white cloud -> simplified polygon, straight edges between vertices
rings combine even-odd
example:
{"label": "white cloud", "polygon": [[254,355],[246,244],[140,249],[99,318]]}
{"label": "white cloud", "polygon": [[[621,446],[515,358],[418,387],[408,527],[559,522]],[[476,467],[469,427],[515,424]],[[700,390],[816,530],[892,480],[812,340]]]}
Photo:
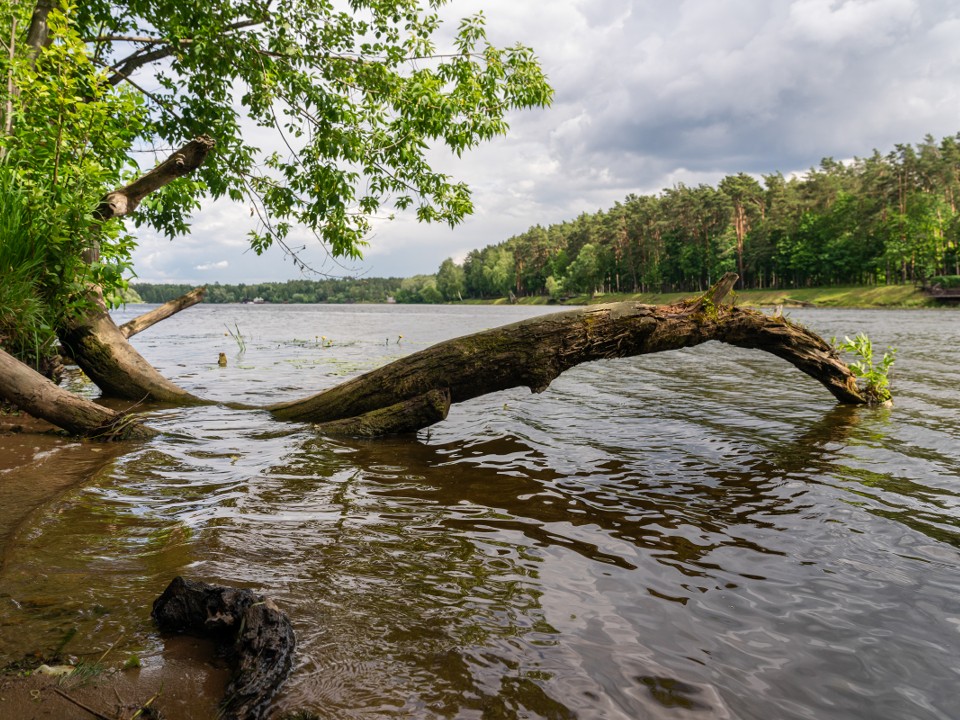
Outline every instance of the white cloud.
{"label": "white cloud", "polygon": [[[827,156],[847,158],[921,139],[927,132],[939,137],[960,131],[960,6],[952,0],[683,0],[670,3],[638,0],[461,0],[442,9],[445,15],[459,17],[483,9],[491,39],[500,45],[521,41],[535,48],[557,92],[553,108],[512,115],[510,135],[478,148],[460,160],[439,156],[442,169],[473,187],[476,214],[455,230],[421,225],[405,214],[392,223],[378,222],[363,264],[343,269],[331,263],[315,240],[305,235],[294,242],[307,246],[310,260],[332,274],[406,275],[435,271],[444,258],[500,241],[533,225],[557,222],[608,206],[632,192],[656,192],[675,183],[715,182],[727,173],[804,170]],[[196,268],[214,257],[230,259],[228,268],[205,271],[204,278],[232,282],[299,277],[298,272],[280,250],[272,249],[260,258],[248,250],[249,209],[225,201],[207,204],[196,218],[192,236],[173,241],[144,235],[135,263],[140,277],[198,279]]]}
{"label": "white cloud", "polygon": [[195,266],[195,269],[201,271],[216,270],[220,270],[225,269],[229,267],[229,261],[225,260],[215,262],[202,264]]}

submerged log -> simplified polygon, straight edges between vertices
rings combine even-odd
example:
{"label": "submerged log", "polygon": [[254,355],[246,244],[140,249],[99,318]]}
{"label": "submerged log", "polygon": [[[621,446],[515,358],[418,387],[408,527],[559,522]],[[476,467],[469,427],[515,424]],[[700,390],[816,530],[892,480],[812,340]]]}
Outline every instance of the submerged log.
{"label": "submerged log", "polygon": [[145,439],[155,436],[157,432],[142,425],[128,414],[110,410],[63,389],[0,349],[0,398],[12,404],[33,416],[47,421],[76,435],[93,439],[114,440]]}
{"label": "submerged log", "polygon": [[153,325],[183,310],[201,302],[205,296],[206,286],[200,286],[181,296],[165,303],[151,311],[143,314],[118,327],[121,333],[127,339],[147,329]]}
{"label": "submerged log", "polygon": [[211,638],[221,645],[233,667],[234,671],[218,716],[227,720],[255,720],[265,716],[270,700],[291,670],[295,641],[292,625],[286,615],[270,600],[249,590],[218,586],[177,577],[154,602],[151,614],[161,631],[169,633],[183,633]]}
{"label": "submerged log", "polygon": [[449,390],[445,388],[440,390],[432,390],[422,395],[395,404],[388,407],[369,411],[358,416],[318,424],[316,428],[322,433],[329,436],[358,437],[370,438],[396,434],[411,433],[445,419],[448,413],[451,402]]}
{"label": "submerged log", "polygon": [[440,343],[305,399],[277,404],[265,408],[279,419],[321,423],[320,430],[350,426],[331,423],[396,406],[436,390],[447,391],[453,403],[521,385],[539,393],[546,389],[557,375],[583,362],[679,349],[714,340],[742,347],[763,350],[783,358],[824,385],[841,403],[864,404],[869,401],[857,387],[856,378],[830,345],[814,333],[781,317],[772,317],[753,310],[721,305],[738,277],[730,272],[700,299],[668,306],[654,306],[631,302],[600,305],[539,317]]}

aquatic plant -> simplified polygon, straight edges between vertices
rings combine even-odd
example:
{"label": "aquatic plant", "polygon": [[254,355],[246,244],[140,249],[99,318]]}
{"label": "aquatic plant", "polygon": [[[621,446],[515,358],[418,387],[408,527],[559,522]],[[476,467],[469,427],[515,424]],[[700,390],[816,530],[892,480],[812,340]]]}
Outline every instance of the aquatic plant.
{"label": "aquatic plant", "polygon": [[889,372],[895,361],[896,349],[889,346],[878,364],[874,364],[872,342],[865,333],[859,333],[853,340],[846,336],[840,344],[833,337],[832,344],[838,351],[853,353],[858,359],[854,362],[849,364],[850,369],[858,379],[862,381],[862,390],[872,402],[881,403],[888,402],[892,398],[889,387]]}
{"label": "aquatic plant", "polygon": [[229,328],[229,326],[225,324],[225,326],[229,334],[238,345],[238,355],[244,355],[246,348],[246,342],[237,324],[235,322],[235,332]]}

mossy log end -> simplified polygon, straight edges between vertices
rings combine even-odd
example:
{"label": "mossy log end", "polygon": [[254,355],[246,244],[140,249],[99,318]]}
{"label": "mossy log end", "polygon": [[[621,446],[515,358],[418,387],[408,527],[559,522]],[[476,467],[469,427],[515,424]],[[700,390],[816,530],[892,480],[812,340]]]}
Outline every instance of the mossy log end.
{"label": "mossy log end", "polygon": [[196,288],[185,294],[161,305],[153,310],[143,314],[119,327],[121,334],[127,339],[147,329],[153,325],[173,315],[202,301],[206,292],[206,286]]}
{"label": "mossy log end", "polygon": [[233,674],[218,716],[226,720],[254,720],[266,716],[269,701],[291,671],[295,642],[294,631],[288,618],[272,601],[249,590],[218,586],[177,577],[154,602],[151,614],[162,632],[183,633],[211,638],[221,645],[233,667]]}
{"label": "mossy log end", "polygon": [[132,347],[109,315],[98,291],[91,291],[91,297],[94,307],[81,318],[66,322],[57,332],[63,348],[105,395],[137,402],[149,400],[184,405],[212,404],[193,395],[164,377]]}
{"label": "mossy log end", "polygon": [[440,421],[446,418],[451,402],[449,390],[444,389],[432,390],[422,395],[395,404],[385,408],[375,410],[353,417],[317,424],[316,429],[324,435],[333,436],[370,438],[396,434],[411,433]]}
{"label": "mossy log end", "polygon": [[129,415],[103,407],[63,389],[0,349],[0,397],[33,416],[47,421],[77,436],[105,440],[123,440],[146,439],[156,436],[157,432],[140,424]]}
{"label": "mossy log end", "polygon": [[752,310],[722,305],[722,301],[738,278],[730,272],[699,300],[668,306],[654,306],[631,302],[600,305],[539,317],[439,343],[308,398],[267,407],[279,419],[323,423],[352,418],[416,398],[438,389],[448,390],[453,403],[512,387],[527,386],[534,392],[544,391],[559,374],[583,362],[651,353],[693,346],[712,340],[765,351],[781,357],[823,384],[841,403],[867,404],[852,373],[825,340],[799,325]]}

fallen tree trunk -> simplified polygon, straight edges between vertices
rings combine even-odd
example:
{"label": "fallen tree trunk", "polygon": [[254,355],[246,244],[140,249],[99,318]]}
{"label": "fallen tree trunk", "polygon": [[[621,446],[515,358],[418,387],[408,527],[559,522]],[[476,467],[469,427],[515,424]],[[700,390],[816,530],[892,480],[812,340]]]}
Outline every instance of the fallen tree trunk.
{"label": "fallen tree trunk", "polygon": [[[869,401],[857,387],[855,377],[829,344],[812,332],[781,317],[771,317],[755,311],[720,304],[738,278],[731,272],[699,300],[670,306],[654,306],[631,302],[595,306],[536,318],[443,342],[305,399],[272,405],[266,409],[279,419],[319,423],[322,431],[336,431],[350,425],[331,423],[353,417],[359,422],[370,413],[379,411],[381,423],[389,408],[403,409],[403,404],[433,391],[446,391],[454,403],[512,387],[523,386],[540,393],[562,372],[578,364],[600,359],[630,356],[689,347],[713,340],[747,348],[764,350],[784,359],[823,384],[841,403],[864,404]],[[412,432],[417,424],[397,421],[397,426]],[[427,420],[420,427],[436,422]]]}
{"label": "fallen tree trunk", "polygon": [[183,310],[201,302],[205,296],[206,286],[200,286],[181,296],[165,303],[151,311],[143,314],[119,327],[121,334],[127,339],[147,329],[153,325]]}
{"label": "fallen tree trunk", "polygon": [[105,395],[135,401],[154,401],[182,405],[212,404],[185,390],[163,376],[130,345],[110,316],[99,292],[92,290],[90,300],[94,307],[81,317],[68,320],[58,331],[59,339],[65,351],[100,389]]}
{"label": "fallen tree trunk", "polygon": [[38,418],[45,420],[78,436],[107,440],[145,439],[155,436],[157,432],[140,424],[129,415],[103,407],[63,389],[0,349],[0,398]]}
{"label": "fallen tree trunk", "polygon": [[[444,419],[451,404],[512,387],[525,386],[542,393],[559,374],[583,362],[673,350],[714,340],[741,347],[762,350],[783,358],[825,386],[843,404],[866,404],[873,401],[858,388],[855,376],[830,345],[814,333],[781,317],[721,304],[738,277],[730,273],[700,299],[668,306],[654,306],[631,302],[594,306],[540,317],[439,343],[313,396],[264,408],[278,419],[316,423],[319,431],[329,435],[372,437],[412,432]],[[88,374],[103,388],[125,397],[142,397],[180,404],[207,403],[163,379],[149,364],[115,375],[111,372],[120,362],[136,362],[139,356],[113,357],[99,366],[90,361],[118,345],[102,341],[86,351]],[[64,334],[67,350],[82,346],[98,333],[121,335],[104,310],[96,317],[88,316],[83,325]],[[135,377],[136,383],[129,386],[119,384]],[[29,404],[20,406],[35,415]]]}
{"label": "fallen tree trunk", "polygon": [[[74,318],[57,331],[61,342],[69,355],[106,395],[134,401],[150,400],[185,405],[206,403],[165,378],[134,349],[107,313],[99,288],[91,288],[92,309],[81,317]],[[189,142],[156,167],[133,182],[106,195],[94,212],[94,218],[103,221],[124,216],[135,210],[144,197],[176,179],[192,172],[201,165],[214,145],[214,141],[205,135]],[[97,261],[99,253],[99,245],[95,242],[85,255],[88,262]]]}
{"label": "fallen tree trunk", "polygon": [[221,645],[233,667],[233,674],[218,716],[227,720],[255,720],[266,715],[268,702],[290,672],[295,646],[295,636],[289,619],[272,601],[249,590],[218,586],[177,577],[154,602],[151,614],[162,632],[183,633],[211,638]]}

